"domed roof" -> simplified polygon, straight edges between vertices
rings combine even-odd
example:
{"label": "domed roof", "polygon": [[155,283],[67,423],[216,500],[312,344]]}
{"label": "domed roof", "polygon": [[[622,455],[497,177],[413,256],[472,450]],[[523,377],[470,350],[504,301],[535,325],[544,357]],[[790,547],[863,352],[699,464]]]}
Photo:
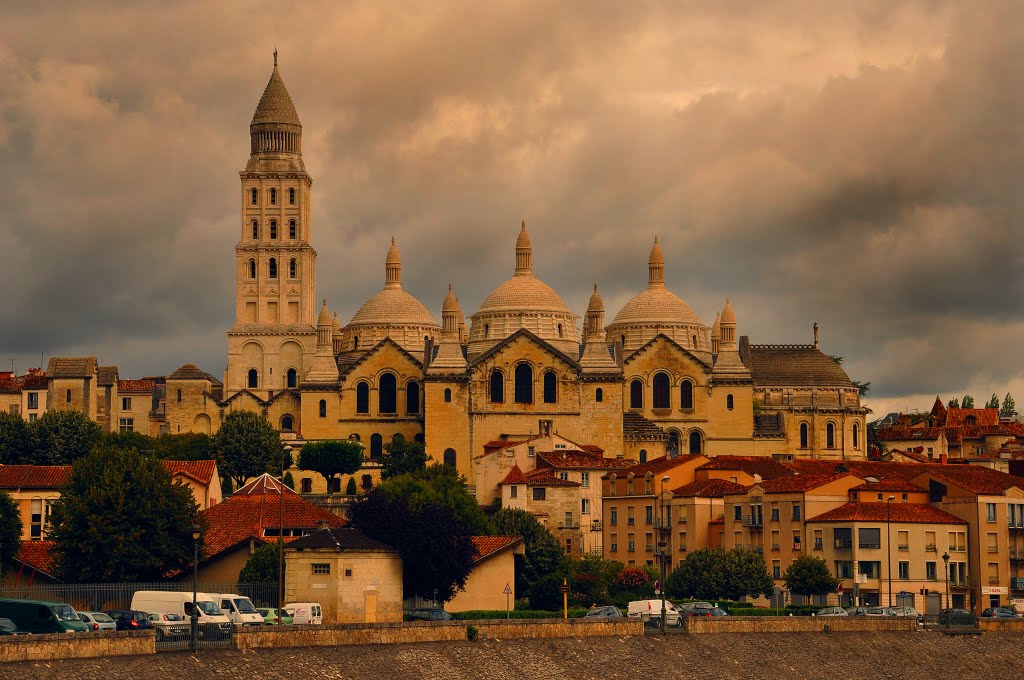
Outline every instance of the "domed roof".
{"label": "domed roof", "polygon": [[381,325],[402,324],[429,326],[435,326],[439,325],[424,305],[412,295],[400,288],[384,288],[361,306],[350,321],[350,325]]}
{"label": "domed roof", "polygon": [[716,313],[715,320],[712,327],[712,337],[716,338],[720,338],[720,314]]}
{"label": "domed roof", "polygon": [[651,287],[642,291],[627,302],[614,318],[611,325],[648,323],[659,324],[681,324],[704,325],[690,307],[676,295],[664,287]]}
{"label": "domed roof", "polygon": [[507,280],[492,291],[487,297],[479,308],[478,313],[497,311],[549,311],[570,314],[570,311],[557,293],[545,283],[531,275],[526,276],[518,275]]}
{"label": "domed roof", "polygon": [[251,124],[268,123],[286,123],[301,126],[297,112],[282,79],[277,66],[277,50],[274,54],[274,68],[265,90],[255,111]]}

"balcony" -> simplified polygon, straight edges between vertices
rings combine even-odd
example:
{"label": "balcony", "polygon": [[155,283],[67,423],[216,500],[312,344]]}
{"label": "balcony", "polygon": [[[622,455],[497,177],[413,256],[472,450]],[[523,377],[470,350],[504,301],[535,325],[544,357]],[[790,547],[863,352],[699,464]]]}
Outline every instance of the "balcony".
{"label": "balcony", "polygon": [[603,530],[602,520],[592,520],[590,524],[590,532],[599,532]]}
{"label": "balcony", "polygon": [[1024,590],[1024,577],[1011,577],[1009,587],[1013,590]]}
{"label": "balcony", "polygon": [[1013,560],[1019,561],[1024,560],[1024,548],[1010,548],[1008,552],[1009,552],[1009,558],[1012,562]]}
{"label": "balcony", "polygon": [[1018,519],[1016,520],[1010,520],[1008,523],[1008,529],[1012,531],[1024,531],[1024,519]]}
{"label": "balcony", "polygon": [[627,520],[627,525],[634,525],[635,523],[635,518],[633,517],[628,517]]}
{"label": "balcony", "polygon": [[652,545],[646,545],[645,550],[645,552],[651,553],[654,552],[654,546]]}
{"label": "balcony", "polygon": [[950,546],[949,548],[949,552],[966,552],[966,546],[960,545],[962,546]]}
{"label": "balcony", "polygon": [[680,524],[685,524],[687,523],[687,519],[686,515],[682,514],[679,515],[678,522]]}
{"label": "balcony", "polygon": [[998,576],[990,576],[988,579],[988,584],[991,585],[998,585],[1000,581],[1000,580]]}
{"label": "balcony", "polygon": [[794,542],[793,547],[793,551],[801,551],[802,549],[802,543],[800,542]]}
{"label": "balcony", "polygon": [[672,524],[671,520],[667,520],[662,518],[655,518],[653,524],[655,529],[663,530],[667,530],[672,528]]}
{"label": "balcony", "polygon": [[880,549],[882,544],[878,543],[859,543],[858,545],[859,549]]}
{"label": "balcony", "polygon": [[989,545],[988,547],[987,545],[987,552],[990,553],[998,553],[998,546]]}
{"label": "balcony", "polygon": [[898,551],[905,552],[909,551],[909,545],[898,545],[897,547]]}
{"label": "balcony", "polygon": [[771,549],[773,551],[780,551],[781,547],[779,543],[776,543],[772,544]]}
{"label": "balcony", "polygon": [[573,521],[568,522],[558,522],[557,528],[561,530],[579,530],[581,527],[581,523]]}
{"label": "balcony", "polygon": [[966,590],[968,587],[968,583],[966,579],[962,579],[956,580],[950,579],[949,584],[950,588],[954,590]]}
{"label": "balcony", "polygon": [[743,515],[741,520],[742,526],[747,527],[758,528],[763,527],[763,517],[755,515],[754,516],[748,515]]}
{"label": "balcony", "polygon": [[834,540],[834,548],[841,550],[848,550],[852,549],[853,545],[852,539],[848,540],[840,540]]}
{"label": "balcony", "polygon": [[937,552],[936,546],[934,543],[930,543],[925,546],[926,553],[927,552]]}

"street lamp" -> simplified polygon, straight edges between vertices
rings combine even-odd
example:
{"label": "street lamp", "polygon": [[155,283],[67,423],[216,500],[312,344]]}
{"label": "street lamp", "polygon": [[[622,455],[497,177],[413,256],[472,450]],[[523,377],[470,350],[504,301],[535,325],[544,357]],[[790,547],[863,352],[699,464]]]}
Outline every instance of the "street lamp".
{"label": "street lamp", "polygon": [[196,650],[198,621],[197,602],[197,582],[198,550],[199,540],[202,534],[202,529],[198,524],[194,524],[191,528],[191,534],[193,541],[194,552],[193,569],[192,607],[190,619],[191,627],[191,649]]}
{"label": "street lamp", "polygon": [[284,605],[284,591],[283,572],[284,564],[283,541],[283,509],[284,487],[285,463],[286,456],[293,450],[291,446],[282,446],[281,467],[281,480],[279,492],[279,563],[278,586],[277,590],[279,599],[278,603],[279,617],[280,612]]}
{"label": "street lamp", "polygon": [[887,497],[886,506],[886,518],[887,540],[887,561],[888,583],[888,592],[889,607],[893,607],[892,579],[891,568],[892,564],[891,559],[891,541],[890,512],[891,502],[895,500],[895,496],[891,495]]}
{"label": "street lamp", "polygon": [[661,619],[662,634],[667,634],[666,580],[667,544],[667,531],[665,511],[665,492],[664,487],[665,483],[669,481],[670,477],[666,475],[662,477],[660,498],[661,502],[661,521],[659,529],[659,553],[660,569]]}
{"label": "street lamp", "polygon": [[947,551],[942,554],[942,559],[944,563],[945,578],[946,584],[946,593],[947,625],[951,616],[950,617],[951,612],[949,611],[950,607],[950,593],[949,570],[949,561],[950,557]]}

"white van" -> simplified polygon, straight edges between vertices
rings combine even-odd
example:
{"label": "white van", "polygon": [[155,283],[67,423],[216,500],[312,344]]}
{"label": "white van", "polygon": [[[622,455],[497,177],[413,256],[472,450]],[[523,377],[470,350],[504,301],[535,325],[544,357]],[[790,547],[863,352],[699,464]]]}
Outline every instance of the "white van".
{"label": "white van", "polygon": [[249,598],[236,594],[211,594],[210,595],[222,611],[235,626],[255,626],[265,624],[264,618],[256,610]]}
{"label": "white van", "polygon": [[320,603],[303,602],[298,603],[290,603],[285,605],[284,610],[292,616],[293,620],[293,625],[321,625],[323,622],[322,609]]}
{"label": "white van", "polygon": [[[662,599],[645,599],[647,600],[630,601],[628,605],[627,616],[631,618],[639,618],[653,626],[661,626]],[[667,626],[682,627],[682,614],[671,601],[665,600]]]}
{"label": "white van", "polygon": [[[177,591],[136,591],[132,598],[131,609],[152,614],[177,614],[182,616],[186,622],[191,622],[192,606],[192,593]],[[205,593],[196,593],[198,620],[198,638],[203,639],[213,639],[230,637],[233,625],[216,603],[215,597]]]}

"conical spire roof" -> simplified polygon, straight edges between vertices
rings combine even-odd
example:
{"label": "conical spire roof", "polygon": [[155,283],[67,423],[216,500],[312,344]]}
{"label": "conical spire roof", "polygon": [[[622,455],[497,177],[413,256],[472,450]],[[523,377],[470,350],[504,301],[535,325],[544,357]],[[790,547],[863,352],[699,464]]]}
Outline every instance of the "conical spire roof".
{"label": "conical spire roof", "polygon": [[457,299],[454,294],[453,289],[451,284],[449,284],[448,291],[442,306],[442,312],[458,312],[460,308]]}
{"label": "conical spire roof", "polygon": [[727,299],[726,304],[721,315],[721,324],[729,324],[736,325],[736,317],[732,307],[728,298]]}
{"label": "conical spire roof", "polygon": [[664,255],[659,243],[658,237],[656,236],[650,253],[649,260],[649,265],[653,265],[657,264],[664,265],[665,261]]}
{"label": "conical spire roof", "polygon": [[587,312],[605,312],[602,298],[599,293],[596,282],[594,285],[594,290],[590,298]]}
{"label": "conical spire roof", "polygon": [[332,318],[328,308],[326,298],[324,298],[322,307],[318,319],[318,326],[326,326],[330,327],[332,324]]}
{"label": "conical spire roof", "polygon": [[277,64],[277,50],[274,54],[274,67],[267,85],[255,111],[251,124],[270,123],[284,123],[301,126],[297,112],[281,76]]}

